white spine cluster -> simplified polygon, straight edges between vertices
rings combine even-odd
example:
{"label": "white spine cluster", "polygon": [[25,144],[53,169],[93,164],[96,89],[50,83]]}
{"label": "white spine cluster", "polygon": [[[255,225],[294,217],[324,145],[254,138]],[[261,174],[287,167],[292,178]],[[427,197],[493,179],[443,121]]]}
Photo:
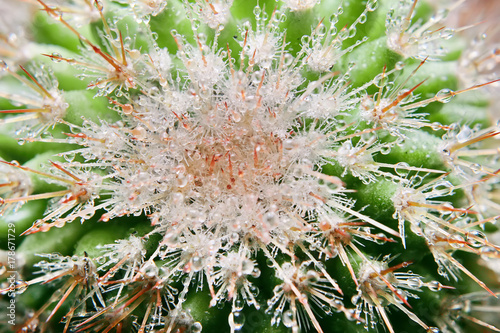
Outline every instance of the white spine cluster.
{"label": "white spine cluster", "polygon": [[[117,121],[81,118],[80,124],[65,120],[69,105],[50,71],[24,70],[23,76],[3,64],[4,69],[30,89],[27,95],[9,93],[6,97],[28,107],[21,116],[1,117],[0,122],[18,126],[16,133],[22,140],[74,144],[80,147],[57,154],[64,162],[50,162],[50,172],[41,171],[0,160],[1,212],[10,204],[37,199],[51,199],[46,214],[24,233],[48,232],[76,220],[86,221],[97,214],[101,223],[131,215],[145,219],[150,230],[97,247],[102,252],[93,259],[86,253],[72,257],[50,253],[38,266],[44,275],[1,292],[20,291],[29,285],[65,278],[67,282],[44,307],[44,311],[60,297],[64,300],[76,289],[78,299],[66,316],[65,330],[119,331],[124,320],[144,310],[145,316],[130,323],[141,332],[200,332],[201,326],[184,308],[193,290],[208,287],[210,306],[230,304],[229,326],[232,332],[243,328],[245,305],[258,310],[263,306],[256,281],[261,274],[261,257],[274,272],[276,283],[265,309],[273,325],[282,323],[296,333],[304,326],[323,332],[317,313],[338,313],[372,330],[380,318],[389,332],[394,332],[386,307],[392,305],[427,332],[439,332],[412,312],[408,301],[425,286],[433,292],[447,287],[411,272],[394,272],[412,264],[408,261],[389,267],[394,256],[377,257],[367,254],[369,247],[399,242],[406,246],[408,222],[412,236],[421,238],[436,261],[439,275],[456,280],[462,272],[491,294],[491,290],[452,255],[458,250],[490,257],[500,257],[500,248],[490,242],[477,227],[498,218],[498,198],[492,197],[498,177],[498,149],[481,146],[500,133],[498,126],[483,130],[430,123],[420,109],[435,101],[445,103],[462,91],[443,90],[426,100],[415,92],[424,82],[408,87],[408,83],[428,57],[436,58],[444,52],[437,43],[452,36],[453,30],[431,30],[446,17],[441,13],[426,22],[412,20],[417,1],[401,1],[387,17],[387,47],[404,57],[422,59],[420,66],[401,80],[405,65],[402,61],[389,70],[384,66],[364,83],[353,84],[350,77],[357,69],[343,59],[369,38],[353,39],[378,5],[377,0],[368,0],[353,22],[338,31],[336,25],[343,9],[342,5],[329,21],[318,23],[293,52],[281,27],[288,11],[304,11],[318,1],[288,1],[283,8],[271,10],[256,5],[254,26],[249,21],[234,29],[240,52],[234,55],[228,45],[219,45],[226,24],[231,24],[231,1],[199,1],[185,6],[193,36],[173,30],[169,36],[177,51],[162,47],[147,23],[168,6],[166,1],[120,0],[118,5],[135,14],[138,36],[129,36],[119,20],[106,20],[103,2],[77,1],[88,6],[80,18],[76,13],[67,21],[64,2],[38,0],[41,9],[78,37],[82,45],[76,60],[59,54],[45,55],[55,61],[74,64],[97,98],[107,97]],[[431,147],[442,159],[442,171],[401,162],[385,162],[385,156],[408,143],[423,128],[432,132],[441,144]],[[398,228],[369,215],[352,194],[366,186],[382,186],[384,181],[391,182],[392,195],[386,195]],[[356,294],[348,303],[340,284],[324,262],[337,257],[347,272]],[[11,170],[34,174],[63,189],[31,196],[28,181]],[[73,27],[97,18],[103,21],[98,43]],[[454,208],[448,197],[465,187],[464,208]],[[51,136],[55,125],[66,126],[62,138]],[[450,174],[462,182],[456,186],[447,178]],[[58,300],[49,320],[64,302]],[[481,156],[476,165],[469,156]]]}

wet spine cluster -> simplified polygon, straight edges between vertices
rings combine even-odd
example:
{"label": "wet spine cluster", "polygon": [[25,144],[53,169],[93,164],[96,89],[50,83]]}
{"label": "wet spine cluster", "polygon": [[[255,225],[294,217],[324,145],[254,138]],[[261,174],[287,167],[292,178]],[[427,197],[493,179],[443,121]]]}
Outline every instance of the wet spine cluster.
{"label": "wet spine cluster", "polygon": [[[21,332],[201,332],[224,326],[226,331],[300,332],[395,331],[466,332],[468,327],[497,331],[486,312],[495,312],[497,275],[477,274],[478,269],[497,271],[500,247],[486,237],[499,238],[494,225],[500,214],[498,126],[487,113],[491,99],[478,88],[498,89],[493,62],[500,62],[498,50],[475,47],[462,52],[456,29],[445,27],[449,8],[435,13],[428,3],[416,1],[289,1],[252,4],[236,1],[54,0],[31,0],[11,12],[15,23],[0,25],[1,95],[0,127],[5,128],[0,149],[0,223],[15,224],[20,239],[16,255],[24,267],[19,267],[16,283],[1,285],[2,295],[24,300],[18,322],[9,329]],[[7,253],[1,250],[2,274],[7,275]],[[48,296],[44,302],[35,302],[29,295],[38,292]]]}

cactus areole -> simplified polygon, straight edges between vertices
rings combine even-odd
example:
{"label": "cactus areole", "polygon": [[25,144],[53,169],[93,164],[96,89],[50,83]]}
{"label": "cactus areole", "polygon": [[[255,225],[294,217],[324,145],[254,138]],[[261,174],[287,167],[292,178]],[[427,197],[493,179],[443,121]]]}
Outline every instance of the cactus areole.
{"label": "cactus areole", "polygon": [[462,33],[482,25],[453,26],[447,18],[465,2],[435,4],[416,0],[261,0],[151,0],[0,0],[0,307],[2,332],[269,332],[414,332],[435,333],[498,332],[500,235],[495,224],[500,214],[500,126],[493,111],[498,94],[500,53],[487,33],[469,41]]}

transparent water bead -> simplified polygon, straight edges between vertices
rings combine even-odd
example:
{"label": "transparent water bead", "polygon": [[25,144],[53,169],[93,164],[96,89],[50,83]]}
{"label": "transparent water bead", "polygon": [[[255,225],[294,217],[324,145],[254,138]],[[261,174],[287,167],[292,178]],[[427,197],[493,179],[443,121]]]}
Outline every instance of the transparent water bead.
{"label": "transparent water bead", "polygon": [[292,327],[294,323],[293,318],[293,312],[290,310],[285,310],[282,315],[282,319],[284,326],[290,328]]}
{"label": "transparent water bead", "polygon": [[454,96],[454,91],[450,89],[444,88],[446,89],[441,89],[436,95],[437,101],[441,102],[442,103],[447,103],[451,101],[451,100]]}

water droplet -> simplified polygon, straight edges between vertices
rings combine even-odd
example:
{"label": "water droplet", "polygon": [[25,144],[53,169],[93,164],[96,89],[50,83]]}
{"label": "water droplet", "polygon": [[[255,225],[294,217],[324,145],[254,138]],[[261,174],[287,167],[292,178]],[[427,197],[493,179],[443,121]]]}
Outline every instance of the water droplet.
{"label": "water droplet", "polygon": [[480,248],[481,257],[484,259],[492,258],[497,257],[497,256],[499,253],[499,251],[493,247],[489,246],[484,246]]}
{"label": "water droplet", "polygon": [[309,270],[306,275],[306,276],[310,283],[315,283],[319,281],[320,277],[318,273],[319,272],[317,272],[313,270]]}
{"label": "water droplet", "polygon": [[107,86],[108,82],[106,80],[100,79],[95,80],[97,81],[95,85],[96,85],[96,87],[100,89],[103,89]]}
{"label": "water droplet", "polygon": [[68,162],[72,162],[75,158],[75,153],[73,152],[68,152],[63,155],[64,159]]}
{"label": "water droplet", "polygon": [[388,80],[387,76],[385,75],[379,74],[373,79],[373,83],[377,88],[381,88],[383,87],[387,84]]}
{"label": "water droplet", "polygon": [[167,245],[168,246],[175,246],[179,241],[179,240],[176,233],[167,233],[164,237],[163,243]]}
{"label": "water droplet", "polygon": [[60,62],[62,57],[61,54],[54,52],[53,54],[52,52],[51,60],[54,62]]}
{"label": "water droplet", "polygon": [[410,166],[408,163],[404,162],[400,162],[395,165],[395,172],[401,177],[405,177],[409,171],[408,169]]}
{"label": "water droplet", "polygon": [[437,101],[441,102],[442,103],[448,103],[453,98],[455,94],[454,94],[453,90],[449,89],[443,89],[439,91],[438,92],[436,95]]}
{"label": "water droplet", "polygon": [[420,278],[416,277],[412,277],[407,280],[407,283],[408,287],[413,289],[420,288],[422,286],[422,282]]}
{"label": "water droplet", "polygon": [[204,263],[203,259],[201,257],[195,256],[191,259],[192,264],[191,268],[192,266],[193,271],[197,272],[203,269]]}
{"label": "water droplet", "polygon": [[362,13],[364,14],[361,14],[358,20],[360,21],[358,22],[362,24],[366,23],[367,19],[367,18],[366,14]]}
{"label": "water droplet", "polygon": [[259,295],[260,291],[260,289],[254,285],[252,285],[254,284],[250,285],[249,289],[251,293],[254,297],[257,297]]}
{"label": "water droplet", "polygon": [[431,122],[431,129],[435,131],[439,130],[443,128],[442,124],[441,124],[437,122],[433,122],[432,124]]}
{"label": "water droplet", "polygon": [[143,268],[144,274],[149,277],[153,277],[157,276],[158,272],[158,267],[153,263],[148,263],[150,264],[146,264]]}
{"label": "water droplet", "polygon": [[400,70],[401,70],[405,67],[405,63],[402,61],[398,61],[395,65],[395,69],[399,71]]}
{"label": "water droplet", "polygon": [[464,245],[464,240],[462,236],[458,234],[453,234],[448,238],[448,242],[452,248],[462,248]]}
{"label": "water droplet", "polygon": [[29,285],[25,282],[21,280],[17,280],[15,283],[16,285],[16,289],[15,293],[17,294],[21,294],[25,292],[27,290],[28,286]]}
{"label": "water droplet", "polygon": [[373,11],[377,9],[378,5],[378,4],[377,0],[369,0],[366,5],[367,10],[369,11]]}
{"label": "water droplet", "polygon": [[303,35],[301,38],[301,43],[302,45],[306,45],[309,44],[310,38],[311,37],[307,35]]}
{"label": "water droplet", "polygon": [[191,327],[191,332],[194,333],[198,333],[202,332],[202,326],[200,322],[195,322]]}
{"label": "water droplet", "polygon": [[293,318],[293,314],[291,310],[287,310],[283,312],[282,317],[282,321],[284,325],[285,326],[289,328],[293,326],[294,323]]}
{"label": "water droplet", "polygon": [[482,169],[481,165],[478,163],[472,163],[470,166],[471,171],[476,174],[480,173]]}
{"label": "water droplet", "polygon": [[233,121],[237,123],[241,121],[242,117],[241,118],[241,113],[236,111],[231,111]]}
{"label": "water droplet", "polygon": [[187,177],[183,175],[179,175],[176,180],[176,184],[179,188],[183,188],[187,185],[188,181],[188,177]]}
{"label": "water droplet", "polygon": [[350,27],[348,30],[348,38],[352,38],[356,35],[357,31],[355,27]]}
{"label": "water droplet", "polygon": [[235,232],[233,233],[231,233],[229,240],[230,238],[230,242],[234,243],[238,241],[239,239],[239,234]]}
{"label": "water droplet", "polygon": [[187,287],[187,285],[188,287],[191,281],[189,277],[190,276],[185,276],[182,280],[182,284]]}
{"label": "water droplet", "polygon": [[475,247],[480,247],[486,243],[487,242],[487,238],[485,234],[481,231],[477,230],[474,230],[466,234],[466,240],[469,244],[470,246]]}
{"label": "water droplet", "polygon": [[323,23],[318,26],[316,31],[317,35],[321,37],[325,35],[327,31],[327,28],[326,27]]}
{"label": "water droplet", "polygon": [[452,38],[454,34],[454,29],[447,28],[447,29],[442,30],[440,33],[440,37],[446,40]]}
{"label": "water droplet", "polygon": [[244,259],[242,262],[241,271],[242,269],[242,274],[247,275],[251,274],[254,268],[254,263],[252,260],[248,259]]}
{"label": "water droplet", "polygon": [[233,317],[234,328],[235,330],[239,330],[243,327],[245,320],[245,315],[241,312],[234,312],[232,313]]}
{"label": "water droplet", "polygon": [[380,152],[382,155],[386,155],[390,153],[391,151],[391,146],[389,145],[383,145],[381,146],[380,147]]}
{"label": "water droplet", "polygon": [[386,243],[387,242],[387,238],[384,233],[379,233],[375,235],[378,238],[375,238],[375,242],[378,244],[382,245]]}
{"label": "water droplet", "polygon": [[253,11],[253,12],[256,17],[259,16],[260,16],[261,12],[261,8],[258,6],[256,6]]}
{"label": "water droplet", "polygon": [[233,311],[236,312],[241,312],[245,304],[244,300],[240,298],[237,298],[234,303],[233,307]]}
{"label": "water droplet", "polygon": [[266,265],[269,267],[273,267],[274,265],[273,261],[269,259],[266,260]]}
{"label": "water droplet", "polygon": [[278,217],[275,213],[269,212],[265,214],[264,218],[264,222],[271,228],[276,226],[278,222]]}
{"label": "water droplet", "polygon": [[442,288],[442,284],[440,282],[436,281],[432,281],[426,284],[426,285],[429,289],[430,290],[436,292],[441,290]]}
{"label": "water droplet", "polygon": [[106,261],[106,258],[102,256],[95,258],[95,260],[99,265],[103,265]]}
{"label": "water droplet", "polygon": [[182,193],[178,192],[174,192],[172,195],[172,200],[175,205],[179,205],[179,204],[183,203],[184,197],[184,195]]}
{"label": "water droplet", "polygon": [[295,148],[295,143],[293,139],[287,139],[283,141],[283,148],[286,150],[293,150],[291,149]]}

